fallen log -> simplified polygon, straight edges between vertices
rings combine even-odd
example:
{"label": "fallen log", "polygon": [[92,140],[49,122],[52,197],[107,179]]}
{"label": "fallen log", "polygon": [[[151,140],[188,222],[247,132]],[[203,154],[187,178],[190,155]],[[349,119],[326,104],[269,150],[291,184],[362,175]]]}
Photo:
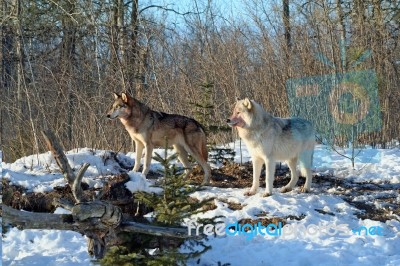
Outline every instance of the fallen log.
{"label": "fallen log", "polygon": [[14,209],[8,206],[4,205],[2,206],[3,218],[3,224],[15,226],[20,229],[41,229],[66,230],[79,231],[79,225],[74,223],[73,218],[71,214],[60,214],[42,213],[28,212]]}
{"label": "fallen log", "polygon": [[[3,204],[3,224],[5,225],[10,224],[22,230],[28,229],[69,230],[84,233],[89,224],[92,230],[103,230],[105,226],[98,223],[92,223],[92,221],[86,220],[81,221],[75,220],[73,214],[62,214],[42,213],[28,212],[14,209]],[[153,226],[155,225],[139,223],[127,220],[123,220],[114,231],[117,232],[128,232],[139,233],[157,236],[163,236],[177,238],[193,238],[195,234],[189,235],[187,228]]]}

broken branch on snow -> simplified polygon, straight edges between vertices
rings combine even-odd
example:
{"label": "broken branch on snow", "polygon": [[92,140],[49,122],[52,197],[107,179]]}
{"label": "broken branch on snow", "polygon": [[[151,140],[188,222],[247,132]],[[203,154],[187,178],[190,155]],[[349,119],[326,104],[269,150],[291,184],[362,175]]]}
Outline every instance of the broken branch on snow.
{"label": "broken branch on snow", "polygon": [[61,146],[58,142],[56,137],[52,131],[48,130],[43,130],[42,134],[45,140],[47,146],[53,155],[55,159],[57,164],[62,172],[64,176],[71,188],[73,195],[75,199],[76,203],[80,203],[82,200],[82,195],[81,182],[84,174],[90,164],[86,163],[82,165],[76,176],[74,172],[68,162],[68,160]]}

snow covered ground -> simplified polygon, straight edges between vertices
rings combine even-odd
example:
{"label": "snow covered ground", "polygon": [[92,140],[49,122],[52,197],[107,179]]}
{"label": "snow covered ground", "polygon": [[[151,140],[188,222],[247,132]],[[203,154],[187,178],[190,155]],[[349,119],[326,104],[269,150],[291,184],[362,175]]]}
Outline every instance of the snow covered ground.
{"label": "snow covered ground", "polygon": [[[324,176],[329,174],[348,187],[334,186],[329,182],[317,182],[315,176],[311,194],[301,194],[298,189],[282,195],[276,187],[273,196],[265,198],[261,197],[262,187],[256,195],[249,197],[243,195],[245,189],[210,187],[203,191],[194,193],[193,196],[200,199],[215,197],[214,202],[217,208],[200,215],[204,217],[223,216],[221,221],[228,225],[244,219],[251,219],[280,217],[288,224],[281,229],[281,235],[276,236],[244,233],[240,235],[210,236],[206,244],[213,246],[211,250],[201,256],[198,264],[198,258],[188,263],[192,265],[215,265],[227,263],[231,265],[393,265],[400,265],[400,218],[394,210],[400,205],[400,149],[379,150],[371,149],[363,150],[356,161],[356,169],[352,169],[350,161],[323,146],[317,146],[314,158],[314,170],[317,175]],[[2,259],[4,265],[91,265],[91,258],[86,251],[86,239],[80,234],[68,231],[40,230],[20,230],[12,228],[3,235]],[[13,183],[26,187],[29,191],[38,192],[50,191],[56,186],[65,185],[64,180],[49,152],[22,158],[11,164],[2,163],[3,176]],[[91,164],[83,180],[93,187],[101,187],[106,176],[126,171],[119,165],[132,165],[134,153],[114,155],[108,151],[96,151],[86,148],[69,151],[67,156],[72,167],[77,170],[85,161]],[[384,222],[356,218],[360,211],[345,198],[351,194],[353,200],[363,203],[373,202],[377,199],[391,199],[391,201],[376,201],[380,208],[386,212],[391,218]],[[152,180],[145,180],[141,174],[130,172],[131,181],[126,184],[131,191],[143,190],[154,191]],[[357,192],[358,186],[369,186],[380,188],[375,191]],[[251,159],[244,145],[242,149],[242,162]],[[229,145],[237,150],[235,161],[240,162],[238,143]],[[229,208],[229,203],[241,204],[242,208],[236,210]],[[362,227],[369,230],[368,234],[362,230],[360,234],[351,230],[358,230]],[[160,168],[159,164],[153,160],[152,165],[153,170]],[[163,150],[157,150],[161,155]]]}

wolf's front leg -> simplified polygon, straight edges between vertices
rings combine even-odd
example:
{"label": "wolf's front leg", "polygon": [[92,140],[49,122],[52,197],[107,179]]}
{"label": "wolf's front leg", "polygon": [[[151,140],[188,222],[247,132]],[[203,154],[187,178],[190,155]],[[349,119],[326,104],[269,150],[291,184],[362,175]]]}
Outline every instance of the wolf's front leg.
{"label": "wolf's front leg", "polygon": [[263,197],[271,196],[272,194],[274,177],[275,169],[275,161],[273,160],[267,160],[265,161],[266,169],[266,178],[265,183],[266,181],[266,187],[265,192],[263,195]]}
{"label": "wolf's front leg", "polygon": [[141,161],[142,156],[143,152],[144,145],[139,141],[135,141],[136,151],[135,162],[134,166],[133,171],[138,172],[140,167]]}
{"label": "wolf's front leg", "polygon": [[253,158],[253,182],[252,186],[249,191],[248,190],[245,194],[245,196],[255,195],[259,187],[259,180],[263,163],[263,160],[259,158]]}
{"label": "wolf's front leg", "polygon": [[144,165],[142,173],[146,176],[148,173],[150,169],[150,165],[152,157],[153,146],[151,144],[147,144],[146,146],[145,144],[145,156]]}

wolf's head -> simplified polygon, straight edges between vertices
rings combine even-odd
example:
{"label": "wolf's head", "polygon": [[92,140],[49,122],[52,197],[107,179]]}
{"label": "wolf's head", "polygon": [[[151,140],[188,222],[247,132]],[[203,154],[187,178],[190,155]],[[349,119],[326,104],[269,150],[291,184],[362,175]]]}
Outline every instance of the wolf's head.
{"label": "wolf's head", "polygon": [[123,92],[121,95],[114,93],[114,103],[113,103],[111,108],[107,113],[107,118],[111,119],[120,118],[128,118],[131,114],[131,110],[130,103],[132,99],[129,95]]}
{"label": "wolf's head", "polygon": [[252,121],[254,113],[255,102],[246,98],[242,100],[238,99],[235,105],[232,116],[228,119],[227,120],[228,125],[232,127],[236,127],[245,128],[249,127]]}

